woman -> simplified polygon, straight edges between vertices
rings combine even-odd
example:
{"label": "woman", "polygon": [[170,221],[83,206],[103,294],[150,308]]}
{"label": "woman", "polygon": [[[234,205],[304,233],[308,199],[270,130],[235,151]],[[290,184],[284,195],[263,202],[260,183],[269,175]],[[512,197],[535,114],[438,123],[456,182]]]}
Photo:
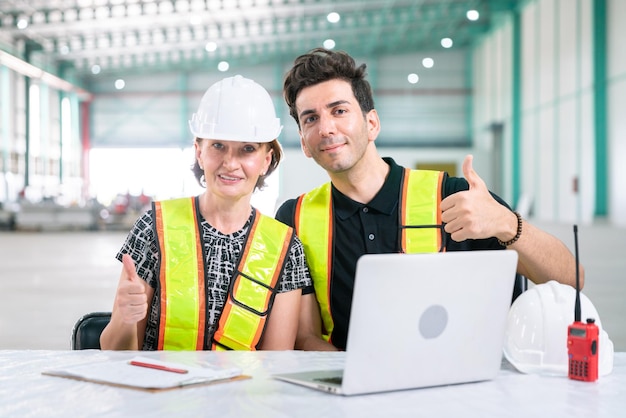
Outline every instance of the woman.
{"label": "woman", "polygon": [[264,187],[264,179],[276,169],[283,155],[277,138],[282,128],[268,92],[252,80],[237,76],[219,81],[208,89],[190,123],[196,157],[193,173],[206,191],[197,197],[156,202],[134,225],[117,257],[123,264],[110,322],[100,337],[102,349],[132,350],[273,349],[294,349],[302,287],[312,285],[302,246],[292,229],[257,211],[250,202],[253,191]]}

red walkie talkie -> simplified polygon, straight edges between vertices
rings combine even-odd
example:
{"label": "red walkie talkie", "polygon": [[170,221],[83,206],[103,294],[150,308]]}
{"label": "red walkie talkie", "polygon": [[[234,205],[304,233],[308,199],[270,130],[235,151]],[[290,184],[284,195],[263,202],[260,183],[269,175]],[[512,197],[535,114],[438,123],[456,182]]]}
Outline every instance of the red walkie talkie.
{"label": "red walkie talkie", "polygon": [[598,380],[599,331],[598,327],[595,323],[595,319],[589,317],[585,323],[581,322],[580,290],[579,285],[579,267],[577,225],[574,225],[576,266],[576,286],[575,313],[574,323],[568,326],[568,337],[567,341],[568,351],[568,377],[571,379],[592,382]]}

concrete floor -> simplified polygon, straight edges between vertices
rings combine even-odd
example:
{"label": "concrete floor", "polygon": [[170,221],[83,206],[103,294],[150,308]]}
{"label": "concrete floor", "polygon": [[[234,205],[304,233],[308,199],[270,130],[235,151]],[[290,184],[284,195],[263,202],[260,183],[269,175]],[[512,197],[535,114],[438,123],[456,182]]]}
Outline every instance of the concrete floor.
{"label": "concrete floor", "polygon": [[[121,268],[114,256],[125,238],[127,232],[14,232],[0,231],[0,349],[43,349],[64,350],[70,348],[70,334],[75,321],[85,313],[95,311],[110,311]],[[626,282],[624,276],[626,269],[626,229],[597,224],[593,226],[579,226],[580,261],[585,265],[587,274],[584,292],[592,301],[599,313],[604,327],[615,345],[615,351],[626,351],[626,302]],[[574,240],[571,225],[536,224],[561,239],[573,250]]]}

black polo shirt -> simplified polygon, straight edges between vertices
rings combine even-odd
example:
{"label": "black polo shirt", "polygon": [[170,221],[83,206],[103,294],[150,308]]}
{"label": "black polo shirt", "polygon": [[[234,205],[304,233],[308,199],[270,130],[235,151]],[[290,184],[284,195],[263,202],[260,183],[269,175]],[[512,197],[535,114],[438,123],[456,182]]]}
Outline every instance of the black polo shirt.
{"label": "black polo shirt", "polygon": [[[331,311],[334,323],[334,328],[331,338],[332,343],[339,349],[345,350],[351,308],[356,262],[361,255],[372,253],[397,253],[401,251],[399,243],[399,220],[398,209],[403,169],[390,158],[384,158],[385,162],[390,165],[390,172],[381,189],[368,204],[357,203],[332,186],[332,198],[334,213],[334,237],[332,274],[330,294]],[[502,249],[495,238],[457,242],[452,241],[449,234],[445,234],[446,251],[455,251],[489,249]],[[442,186],[442,199],[449,195],[469,188],[467,181],[463,178],[449,177],[445,174]],[[276,219],[294,227],[294,219],[296,199],[290,199],[281,205],[276,214]],[[314,292],[313,287],[304,289],[304,293]],[[506,205],[500,198],[494,195],[499,202]],[[381,286],[385,285],[383,276],[381,278]]]}

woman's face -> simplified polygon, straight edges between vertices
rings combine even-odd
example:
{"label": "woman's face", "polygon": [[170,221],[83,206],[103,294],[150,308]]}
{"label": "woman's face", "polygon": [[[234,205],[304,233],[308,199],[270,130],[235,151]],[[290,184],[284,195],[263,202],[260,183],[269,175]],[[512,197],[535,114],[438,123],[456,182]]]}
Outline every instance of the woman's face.
{"label": "woman's face", "polygon": [[253,192],[259,177],[267,172],[272,159],[272,151],[266,143],[243,142],[207,139],[200,139],[195,142],[196,157],[199,165],[204,171],[207,191],[223,198],[236,200],[245,197],[249,197]]}

